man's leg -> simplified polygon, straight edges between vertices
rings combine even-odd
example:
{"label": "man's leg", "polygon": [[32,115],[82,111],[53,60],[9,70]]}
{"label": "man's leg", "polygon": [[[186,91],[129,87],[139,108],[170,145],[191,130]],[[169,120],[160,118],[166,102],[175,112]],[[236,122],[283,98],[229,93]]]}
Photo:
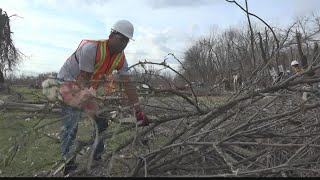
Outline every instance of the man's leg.
{"label": "man's leg", "polygon": [[[62,111],[63,115],[63,124],[61,144],[61,155],[63,159],[68,160],[71,156],[69,152],[72,146],[74,146],[74,143],[76,136],[78,128],[78,123],[81,116],[81,111],[75,108],[69,106],[65,106]],[[76,168],[75,163],[75,157],[66,165],[64,173],[65,175],[69,173],[69,171],[70,171]]]}
{"label": "man's leg", "polygon": [[[108,123],[106,117],[100,116],[96,116],[95,119],[98,127],[98,131],[99,135],[107,129],[108,125]],[[94,153],[94,159],[97,160],[101,160],[101,157],[104,151],[104,140],[102,139],[100,139],[98,143],[97,147]],[[95,137],[95,132],[93,132],[93,137]]]}

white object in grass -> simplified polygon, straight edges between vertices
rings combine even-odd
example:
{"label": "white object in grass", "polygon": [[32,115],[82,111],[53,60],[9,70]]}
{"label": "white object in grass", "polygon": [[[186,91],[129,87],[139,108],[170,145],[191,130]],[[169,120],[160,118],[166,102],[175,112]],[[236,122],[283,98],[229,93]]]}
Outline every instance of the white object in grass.
{"label": "white object in grass", "polygon": [[62,98],[59,92],[59,88],[60,84],[59,84],[58,80],[54,79],[46,79],[46,80],[42,82],[42,93],[49,99],[47,100],[53,101],[62,100]]}

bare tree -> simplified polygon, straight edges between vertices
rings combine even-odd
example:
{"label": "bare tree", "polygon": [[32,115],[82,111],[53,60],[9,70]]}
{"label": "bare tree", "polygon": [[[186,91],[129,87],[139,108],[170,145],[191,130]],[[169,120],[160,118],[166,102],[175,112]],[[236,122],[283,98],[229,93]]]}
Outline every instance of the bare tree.
{"label": "bare tree", "polygon": [[[13,71],[13,68],[17,66],[21,61],[21,54],[17,48],[14,45],[12,38],[12,32],[10,26],[10,17],[12,17],[13,16],[8,16],[6,12],[1,9],[0,10],[0,76],[2,77],[4,76],[4,72],[9,71]],[[4,78],[0,78],[1,82],[0,83],[4,83]]]}

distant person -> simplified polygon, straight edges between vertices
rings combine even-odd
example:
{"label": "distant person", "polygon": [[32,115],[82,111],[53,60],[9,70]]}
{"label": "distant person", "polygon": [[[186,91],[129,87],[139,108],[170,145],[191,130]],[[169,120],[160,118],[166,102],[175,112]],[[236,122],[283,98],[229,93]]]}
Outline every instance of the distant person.
{"label": "distant person", "polygon": [[295,60],[291,62],[291,65],[295,73],[296,74],[300,74],[304,72],[303,68],[301,67],[299,62],[296,60]]}
{"label": "distant person", "polygon": [[[306,65],[303,67],[301,67],[299,62],[296,60],[295,60],[291,62],[291,65],[292,67],[295,72],[295,74],[299,74],[299,75],[303,73],[308,67],[308,65]],[[308,92],[303,92],[302,95],[302,99],[306,101],[307,99],[308,101],[308,99],[311,94]],[[313,86],[313,84],[307,84],[303,86],[303,89],[308,90],[310,90]],[[313,72],[311,72],[305,75],[308,77],[311,77],[315,75],[315,73]]]}
{"label": "distant person", "polygon": [[[124,82],[124,88],[130,102],[134,107],[136,114],[138,126],[149,126],[149,120],[140,107],[136,88],[130,81],[128,69],[128,64],[124,52],[124,50],[129,42],[129,39],[133,40],[134,27],[128,20],[119,20],[114,25],[109,36],[109,39],[101,40],[82,40],[76,51],[69,57],[60,70],[57,76],[57,78],[63,82],[60,89],[61,95],[65,103],[63,110],[63,129],[61,147],[61,154],[63,159],[68,159],[70,154],[70,149],[74,144],[78,128],[78,123],[81,117],[81,113],[85,108],[89,108],[91,110],[96,110],[97,106],[93,103],[90,107],[83,106],[77,107],[74,106],[75,102],[79,103],[77,97],[71,93],[78,89],[97,89],[100,83],[90,83],[89,80],[100,80],[105,75],[110,75],[114,70],[118,70],[119,76],[119,80]],[[95,116],[95,120],[98,126],[99,133],[105,131],[108,125],[106,119]],[[94,159],[98,161],[102,159],[102,154],[104,150],[104,143],[101,139],[94,154]],[[65,175],[76,168],[74,159],[66,165],[64,172]],[[73,82],[76,80],[77,83]]]}
{"label": "distant person", "polygon": [[[301,66],[300,63],[296,60],[295,60],[291,62],[291,65],[296,75],[297,74],[301,74],[307,70],[308,66],[309,65]],[[315,72],[312,71],[306,74],[308,77],[311,77],[315,75]]]}

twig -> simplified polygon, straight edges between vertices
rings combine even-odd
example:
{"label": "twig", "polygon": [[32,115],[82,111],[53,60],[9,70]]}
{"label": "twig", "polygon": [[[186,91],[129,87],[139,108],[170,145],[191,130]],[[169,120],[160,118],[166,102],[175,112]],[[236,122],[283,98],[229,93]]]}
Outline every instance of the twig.
{"label": "twig", "polygon": [[91,148],[92,148],[88,161],[87,165],[86,170],[88,174],[91,174],[92,162],[93,164],[95,152],[97,148],[97,146],[99,142],[100,136],[99,138],[99,133],[98,126],[94,118],[92,117],[94,116],[88,115],[89,120],[92,122],[93,122],[94,127],[95,131],[95,139],[93,144]]}

